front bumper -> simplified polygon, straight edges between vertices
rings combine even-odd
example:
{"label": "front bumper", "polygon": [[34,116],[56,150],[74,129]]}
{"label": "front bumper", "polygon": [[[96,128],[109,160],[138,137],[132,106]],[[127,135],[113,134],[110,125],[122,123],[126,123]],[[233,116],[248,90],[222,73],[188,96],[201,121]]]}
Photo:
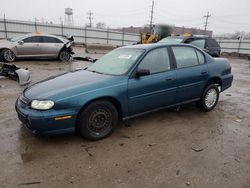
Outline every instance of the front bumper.
{"label": "front bumper", "polygon": [[[15,108],[19,119],[22,123],[28,130],[34,134],[45,135],[60,134],[69,133],[73,133],[75,130],[76,116],[73,110],[52,110],[42,111],[31,109],[28,105],[28,104],[23,103],[23,100],[20,100],[20,96],[16,101]],[[66,119],[61,119],[57,117],[63,117],[66,116],[71,117]]]}

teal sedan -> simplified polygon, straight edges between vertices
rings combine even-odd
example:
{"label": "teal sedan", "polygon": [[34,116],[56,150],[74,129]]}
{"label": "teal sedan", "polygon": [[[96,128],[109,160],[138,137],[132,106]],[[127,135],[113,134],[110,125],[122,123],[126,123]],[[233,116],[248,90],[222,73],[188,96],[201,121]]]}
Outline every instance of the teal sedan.
{"label": "teal sedan", "polygon": [[124,120],[161,109],[197,101],[201,110],[207,112],[212,110],[216,105],[218,101],[220,93],[232,85],[233,77],[230,64],[227,59],[221,58],[213,58],[201,50],[193,46],[185,44],[175,44],[171,45],[161,44],[149,44],[147,45],[135,45],[118,48],[105,55],[89,67],[83,70],[78,70],[55,76],[34,84],[25,89],[23,93],[16,101],[16,110],[20,120],[32,133],[45,135],[70,133],[77,132],[87,139],[94,140],[99,140],[111,134],[115,128],[119,120]]}

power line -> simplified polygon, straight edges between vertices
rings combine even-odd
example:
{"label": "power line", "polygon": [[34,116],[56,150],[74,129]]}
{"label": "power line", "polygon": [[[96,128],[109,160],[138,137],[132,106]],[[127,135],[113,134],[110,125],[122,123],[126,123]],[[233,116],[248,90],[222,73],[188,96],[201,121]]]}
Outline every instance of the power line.
{"label": "power line", "polygon": [[249,25],[250,22],[246,22],[244,23],[242,22],[238,23],[240,22],[235,22],[229,21],[225,19],[215,17],[217,18],[212,20],[216,22],[222,22],[224,24],[239,25],[245,25],[243,26],[248,25]]}
{"label": "power line", "polygon": [[87,12],[88,16],[87,19],[89,19],[89,27],[92,27],[93,14],[90,9],[88,13]]}
{"label": "power line", "polygon": [[211,13],[210,15],[208,11],[207,14],[208,15],[202,16],[206,18],[206,21],[204,23],[204,30],[206,34],[207,28],[207,27],[209,23],[208,20],[210,16],[211,18]]}
{"label": "power line", "polygon": [[152,32],[153,25],[153,21],[154,7],[154,0],[152,2],[151,12],[150,19],[150,28]]}

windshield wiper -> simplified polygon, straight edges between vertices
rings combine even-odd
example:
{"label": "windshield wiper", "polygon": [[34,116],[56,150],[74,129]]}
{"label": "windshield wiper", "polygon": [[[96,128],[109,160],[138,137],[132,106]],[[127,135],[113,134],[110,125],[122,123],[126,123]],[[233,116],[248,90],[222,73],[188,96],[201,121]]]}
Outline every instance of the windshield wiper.
{"label": "windshield wiper", "polygon": [[104,74],[105,73],[98,72],[94,70],[91,70],[85,69],[91,72],[100,74]]}

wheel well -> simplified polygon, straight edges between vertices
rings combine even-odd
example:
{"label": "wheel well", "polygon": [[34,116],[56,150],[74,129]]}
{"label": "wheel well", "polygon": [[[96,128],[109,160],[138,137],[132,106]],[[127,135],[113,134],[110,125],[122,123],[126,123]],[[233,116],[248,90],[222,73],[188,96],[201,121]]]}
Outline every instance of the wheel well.
{"label": "wheel well", "polygon": [[0,50],[0,54],[3,50],[7,49],[11,50],[8,48],[1,48]]}
{"label": "wheel well", "polygon": [[122,119],[122,110],[121,105],[119,101],[113,97],[99,97],[101,98],[97,98],[92,100],[88,102],[83,106],[82,106],[77,115],[76,120],[76,125],[78,124],[78,120],[81,113],[87,106],[96,101],[103,100],[105,100],[111,102],[115,107],[117,109],[118,115],[119,120]]}
{"label": "wheel well", "polygon": [[5,48],[1,48],[0,50],[0,54],[1,56],[1,52],[4,50],[11,50],[15,55],[16,57],[16,54],[12,49],[4,47]]}
{"label": "wheel well", "polygon": [[217,84],[221,86],[222,86],[222,80],[218,77],[214,77],[212,78],[208,81],[207,85],[212,84]]}
{"label": "wheel well", "polygon": [[60,54],[64,49],[64,47],[62,47],[58,53],[57,57],[58,59]]}
{"label": "wheel well", "polygon": [[0,61],[3,61],[2,53],[2,49],[3,50],[5,49],[4,48],[0,49]]}

